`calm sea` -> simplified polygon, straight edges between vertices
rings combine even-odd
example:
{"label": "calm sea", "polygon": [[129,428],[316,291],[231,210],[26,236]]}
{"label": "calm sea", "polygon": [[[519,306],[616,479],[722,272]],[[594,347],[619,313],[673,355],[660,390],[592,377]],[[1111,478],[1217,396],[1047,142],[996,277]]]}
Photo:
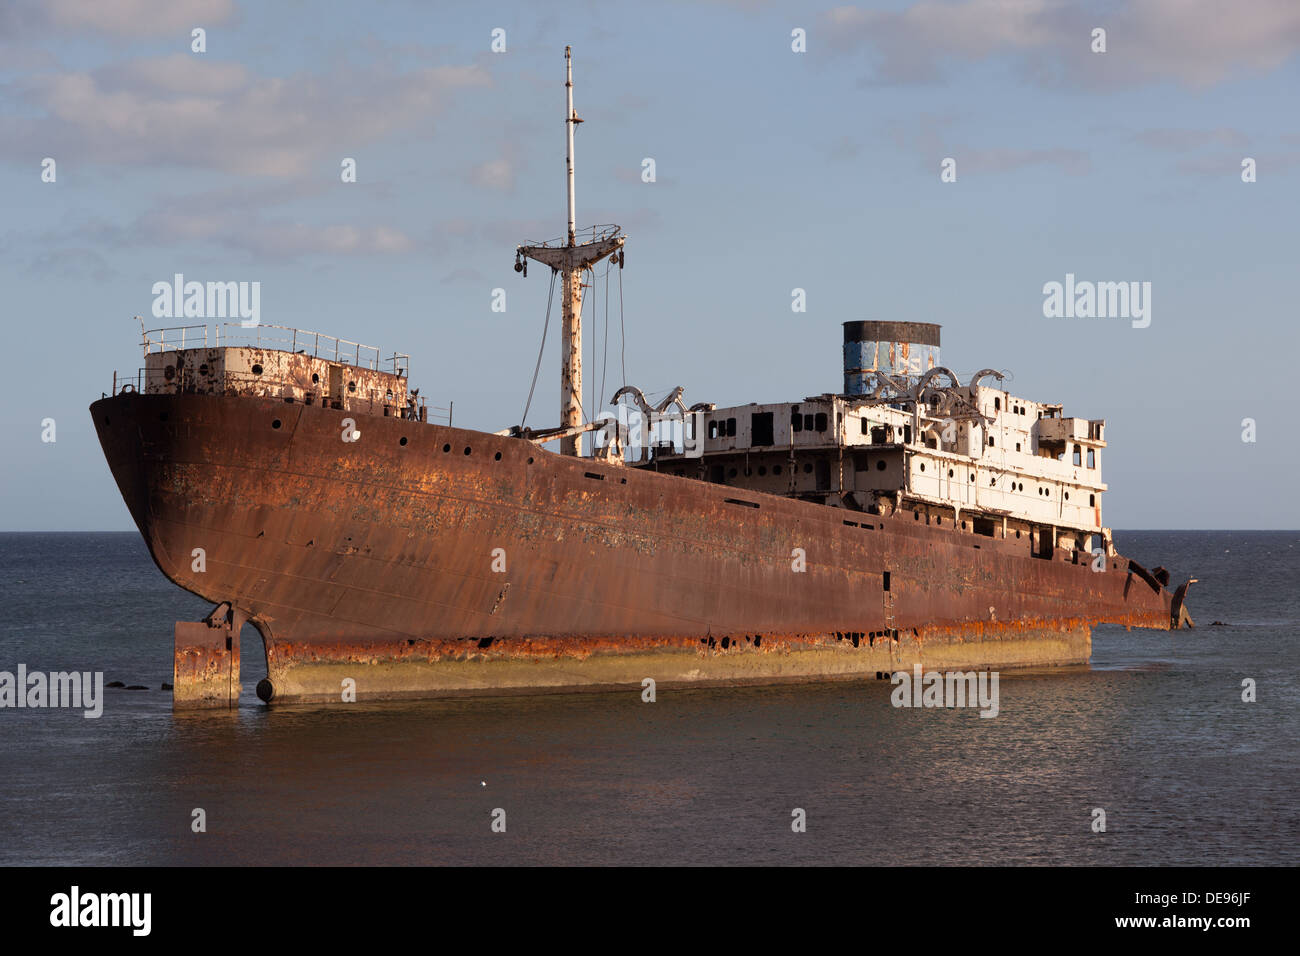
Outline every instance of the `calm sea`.
{"label": "calm sea", "polygon": [[[172,715],[168,691],[173,621],[201,619],[210,606],[163,579],[136,534],[0,534],[0,670],[90,670],[148,690],[107,690],[103,717],[85,720],[80,711],[0,709],[0,863],[61,864],[807,864],[1294,864],[1300,861],[1300,678],[1300,532],[1131,532],[1116,533],[1118,547],[1137,560],[1198,579],[1189,602],[1198,629],[1174,633],[1097,628],[1091,668],[1001,677],[999,716],[981,720],[977,711],[891,708],[889,683],[874,681],[761,689],[665,691],[650,705],[636,693],[268,710],[251,693],[265,669],[255,632],[244,633],[243,701],[237,714]],[[1257,703],[1241,701],[1246,678],[1257,685]],[[1096,808],[1106,811],[1106,833],[1091,830]],[[793,810],[806,814],[806,832],[792,832]],[[191,830],[196,808],[205,811],[206,833]],[[505,810],[506,832],[490,828],[496,809]]]}

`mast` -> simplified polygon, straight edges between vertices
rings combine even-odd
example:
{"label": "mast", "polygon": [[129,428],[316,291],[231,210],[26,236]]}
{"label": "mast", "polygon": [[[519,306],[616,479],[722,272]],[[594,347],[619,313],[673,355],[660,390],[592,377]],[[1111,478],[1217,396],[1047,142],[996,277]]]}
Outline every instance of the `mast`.
{"label": "mast", "polygon": [[573,106],[573,94],[571,48],[567,45],[565,50],[566,68],[566,132],[567,136],[566,153],[568,212],[568,225],[567,238],[569,247],[575,246],[575,232],[576,218],[575,209],[574,136],[576,125],[582,121],[577,116]]}
{"label": "mast", "polygon": [[[617,226],[591,227],[589,240],[579,243],[576,221],[574,161],[574,130],[581,121],[573,107],[571,47],[565,46],[566,66],[566,164],[568,211],[566,239],[517,247],[517,261],[520,255],[549,266],[562,273],[561,382],[561,455],[580,455],[583,410],[582,403],[582,272],[615,252],[620,255],[625,238]],[[597,404],[604,403],[598,395]]]}

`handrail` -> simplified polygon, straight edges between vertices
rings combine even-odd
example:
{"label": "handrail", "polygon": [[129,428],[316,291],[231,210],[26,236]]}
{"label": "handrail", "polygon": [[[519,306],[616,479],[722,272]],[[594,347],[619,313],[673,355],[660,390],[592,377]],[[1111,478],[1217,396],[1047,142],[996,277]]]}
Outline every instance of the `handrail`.
{"label": "handrail", "polygon": [[[309,352],[312,356],[379,371],[382,352],[379,348],[313,331],[269,324],[245,326],[241,323],[233,322],[215,325],[210,337],[208,325],[193,325],[143,330],[141,343],[145,355],[157,352],[209,347],[211,341],[217,348],[247,346],[299,353]],[[410,355],[394,352],[390,358],[381,361],[391,364],[394,374],[405,372],[409,378]]]}
{"label": "handrail", "polygon": [[[621,234],[621,228],[614,224],[601,224],[575,229],[575,243],[581,245],[613,238]],[[568,236],[558,238],[541,242],[528,242],[519,247],[552,248],[564,247],[568,245]]]}
{"label": "handrail", "polygon": [[[189,326],[170,327],[148,330],[142,333],[143,337],[142,346],[146,355],[153,351],[167,351],[166,336],[168,332],[175,333],[180,332],[180,346],[175,345],[175,337],[171,349],[181,349],[199,347],[197,332],[189,337],[194,341],[188,344],[186,339],[187,335],[191,330],[202,329],[202,346],[207,347],[207,325],[187,325]],[[149,337],[154,333],[158,333],[159,337],[156,342]]]}

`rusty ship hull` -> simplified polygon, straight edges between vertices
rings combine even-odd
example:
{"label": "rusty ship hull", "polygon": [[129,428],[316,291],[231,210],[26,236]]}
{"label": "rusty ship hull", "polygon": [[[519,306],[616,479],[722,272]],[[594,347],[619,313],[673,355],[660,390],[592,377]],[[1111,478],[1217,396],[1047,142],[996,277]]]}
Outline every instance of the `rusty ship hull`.
{"label": "rusty ship hull", "polygon": [[121,393],[93,403],[91,414],[111,471],[154,560],[168,579],[218,606],[206,623],[177,625],[177,705],[226,705],[239,698],[240,627],[250,621],[263,639],[268,676],[257,694],[270,702],[339,701],[351,683],[356,699],[508,694],[638,687],[649,677],[660,687],[868,678],[911,667],[964,670],[1087,664],[1093,623],[1166,629],[1179,626],[1185,586],[1174,594],[1146,569],[1112,553],[1100,572],[1076,552],[1034,556],[1026,542],[937,527],[906,510],[881,516],[545,451],[529,440],[390,417],[364,417],[356,442],[342,442],[346,411],[242,395]]}

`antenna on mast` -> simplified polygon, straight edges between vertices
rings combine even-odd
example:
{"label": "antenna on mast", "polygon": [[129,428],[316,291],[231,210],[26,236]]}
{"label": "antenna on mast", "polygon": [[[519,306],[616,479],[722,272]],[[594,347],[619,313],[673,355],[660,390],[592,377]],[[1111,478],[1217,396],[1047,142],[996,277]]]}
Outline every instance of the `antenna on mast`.
{"label": "antenna on mast", "polygon": [[582,405],[582,272],[608,256],[615,255],[622,267],[622,247],[626,238],[617,225],[595,226],[582,230],[584,241],[578,242],[579,232],[576,225],[574,158],[574,130],[582,121],[573,108],[572,56],[570,46],[565,47],[566,68],[566,156],[568,217],[566,238],[546,242],[517,246],[515,271],[521,271],[521,257],[532,259],[560,272],[563,278],[562,306],[561,435],[561,454],[576,455],[580,454],[583,410]]}
{"label": "antenna on mast", "polygon": [[566,67],[566,124],[567,142],[566,155],[568,211],[568,246],[572,247],[576,244],[575,228],[576,224],[575,203],[574,142],[574,133],[576,125],[583,122],[576,114],[573,105],[573,91],[571,47],[566,45],[565,51]]}

